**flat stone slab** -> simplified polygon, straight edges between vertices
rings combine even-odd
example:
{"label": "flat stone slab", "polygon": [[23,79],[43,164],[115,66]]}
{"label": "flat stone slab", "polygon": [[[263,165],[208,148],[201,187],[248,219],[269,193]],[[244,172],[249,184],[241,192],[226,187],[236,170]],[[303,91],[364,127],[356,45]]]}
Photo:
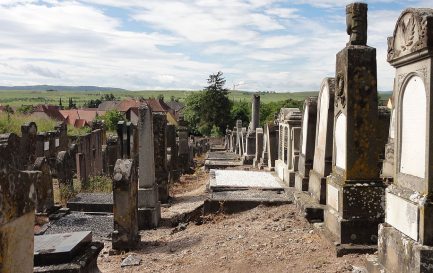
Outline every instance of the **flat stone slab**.
{"label": "flat stone slab", "polygon": [[72,260],[82,248],[92,242],[92,231],[84,231],[82,232],[78,232],[55,234],[47,235],[35,236],[34,241],[34,262],[35,266],[43,266],[47,265],[67,263],[72,261]]}
{"label": "flat stone slab", "polygon": [[67,202],[67,207],[72,211],[95,212],[106,212],[113,213],[113,197],[112,193],[79,193],[77,196]]}
{"label": "flat stone slab", "polygon": [[170,207],[161,207],[161,215],[160,226],[172,227],[176,227],[180,223],[186,223],[200,217],[202,213],[203,204],[206,199],[206,195],[202,195],[198,196],[178,196],[173,198],[172,201],[173,202]]}
{"label": "flat stone slab", "polygon": [[210,182],[209,186],[212,191],[230,190],[243,189],[252,189],[277,190],[284,190],[280,182],[279,183],[279,178],[271,173],[267,172],[250,171],[236,170],[210,170]]}
{"label": "flat stone slab", "polygon": [[97,240],[102,240],[110,238],[111,234],[113,231],[113,214],[97,215],[90,215],[85,213],[79,212],[73,212],[52,223],[45,233],[46,234],[53,234],[71,232],[88,231],[92,231],[93,237]]}
{"label": "flat stone slab", "polygon": [[241,160],[241,157],[238,155],[233,153],[225,152],[209,152],[206,159],[211,160],[226,160],[228,161]]}
{"label": "flat stone slab", "polygon": [[266,205],[271,206],[289,204],[293,202],[293,195],[291,195],[282,190],[280,191],[258,190],[238,190],[234,191],[230,191],[212,192],[204,204],[204,214],[223,212],[224,213],[235,213],[245,211],[256,207],[259,205]]}

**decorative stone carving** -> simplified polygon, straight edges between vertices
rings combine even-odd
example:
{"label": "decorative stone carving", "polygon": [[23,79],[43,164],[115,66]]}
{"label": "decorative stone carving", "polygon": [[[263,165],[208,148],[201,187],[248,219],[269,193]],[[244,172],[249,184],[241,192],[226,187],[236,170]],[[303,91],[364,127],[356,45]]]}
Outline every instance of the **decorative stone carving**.
{"label": "decorative stone carving", "polygon": [[367,45],[367,12],[368,8],[367,4],[363,3],[354,3],[346,6],[346,18],[347,32],[350,36],[350,39],[348,45]]}
{"label": "decorative stone carving", "polygon": [[433,43],[432,35],[430,34],[433,30],[432,26],[433,22],[432,9],[425,8],[417,9],[409,8],[404,11],[399,18],[393,36],[388,38],[388,61],[391,62],[400,58],[428,47],[432,47]]}
{"label": "decorative stone carving", "polygon": [[345,108],[346,104],[346,97],[344,91],[344,85],[345,83],[344,78],[344,74],[340,72],[338,74],[337,72],[335,91],[335,98],[336,96],[335,102],[335,106],[338,107],[339,105],[340,104],[342,108]]}

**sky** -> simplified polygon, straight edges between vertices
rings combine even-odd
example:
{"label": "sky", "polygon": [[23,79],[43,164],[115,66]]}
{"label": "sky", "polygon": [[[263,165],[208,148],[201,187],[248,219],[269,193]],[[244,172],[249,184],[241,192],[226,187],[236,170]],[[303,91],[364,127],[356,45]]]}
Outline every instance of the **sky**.
{"label": "sky", "polygon": [[[178,89],[199,90],[206,86],[206,80],[210,74],[223,71],[228,88],[251,91],[264,91],[289,92],[318,90],[323,78],[335,76],[335,55],[344,47],[350,36],[346,35],[345,14],[345,5],[351,2],[342,0],[108,0],[84,0],[68,1],[46,0],[0,0],[0,85],[90,85],[125,88],[131,90],[155,90]],[[378,86],[379,91],[392,91],[394,70],[386,61],[387,37],[392,35],[396,21],[403,10],[409,7],[433,7],[431,0],[372,0],[363,2],[369,3],[368,20],[368,45],[377,48]]]}

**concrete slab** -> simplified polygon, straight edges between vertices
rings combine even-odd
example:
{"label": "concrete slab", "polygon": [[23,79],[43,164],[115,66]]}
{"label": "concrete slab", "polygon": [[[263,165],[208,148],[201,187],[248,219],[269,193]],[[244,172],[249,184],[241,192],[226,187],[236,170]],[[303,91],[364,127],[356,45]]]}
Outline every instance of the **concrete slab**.
{"label": "concrete slab", "polygon": [[113,213],[113,197],[112,193],[80,193],[75,197],[67,202],[67,207],[72,211],[95,212],[104,212]]}
{"label": "concrete slab", "polygon": [[34,241],[34,262],[35,266],[42,266],[56,264],[66,263],[71,262],[78,252],[85,246],[92,242],[92,231],[84,231],[82,232],[77,232],[56,234],[37,236],[35,236]]}
{"label": "concrete slab", "polygon": [[230,190],[243,189],[252,189],[277,190],[283,190],[282,185],[277,177],[271,173],[267,172],[250,171],[236,170],[210,170],[210,182],[209,186],[212,191]]}

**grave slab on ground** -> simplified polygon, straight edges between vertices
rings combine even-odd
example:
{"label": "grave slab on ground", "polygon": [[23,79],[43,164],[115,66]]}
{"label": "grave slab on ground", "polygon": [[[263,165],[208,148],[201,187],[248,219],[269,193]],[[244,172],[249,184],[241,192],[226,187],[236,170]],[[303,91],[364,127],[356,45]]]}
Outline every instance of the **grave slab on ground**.
{"label": "grave slab on ground", "polygon": [[211,191],[233,190],[254,189],[268,190],[283,191],[283,187],[278,177],[268,172],[251,171],[233,170],[210,170],[210,180],[209,187]]}
{"label": "grave slab on ground", "polygon": [[34,272],[47,272],[51,273],[58,272],[84,273],[91,272],[99,272],[97,265],[97,258],[103,247],[103,243],[99,242],[92,242],[92,232],[88,231],[78,232],[57,234],[37,236],[35,237],[34,256]]}
{"label": "grave slab on ground", "polygon": [[113,213],[113,197],[112,193],[79,193],[78,195],[67,202],[67,206],[71,211],[94,212],[100,212]]}
{"label": "grave slab on ground", "polygon": [[72,232],[88,231],[92,231],[93,237],[97,240],[108,240],[111,236],[112,231],[113,233],[113,215],[111,214],[92,215],[81,212],[73,212],[52,223],[44,234],[52,234]]}
{"label": "grave slab on ground", "polygon": [[225,169],[225,168],[241,166],[243,165],[243,161],[240,156],[234,153],[228,152],[223,152],[219,151],[217,152],[209,152],[205,161],[205,168],[206,170],[215,169]]}
{"label": "grave slab on ground", "polygon": [[251,209],[259,205],[279,205],[293,202],[293,195],[285,191],[292,191],[284,187],[280,179],[271,173],[267,172],[252,171],[232,170],[211,170],[209,184],[210,194],[204,204],[204,214],[221,212],[228,213],[235,213]]}

